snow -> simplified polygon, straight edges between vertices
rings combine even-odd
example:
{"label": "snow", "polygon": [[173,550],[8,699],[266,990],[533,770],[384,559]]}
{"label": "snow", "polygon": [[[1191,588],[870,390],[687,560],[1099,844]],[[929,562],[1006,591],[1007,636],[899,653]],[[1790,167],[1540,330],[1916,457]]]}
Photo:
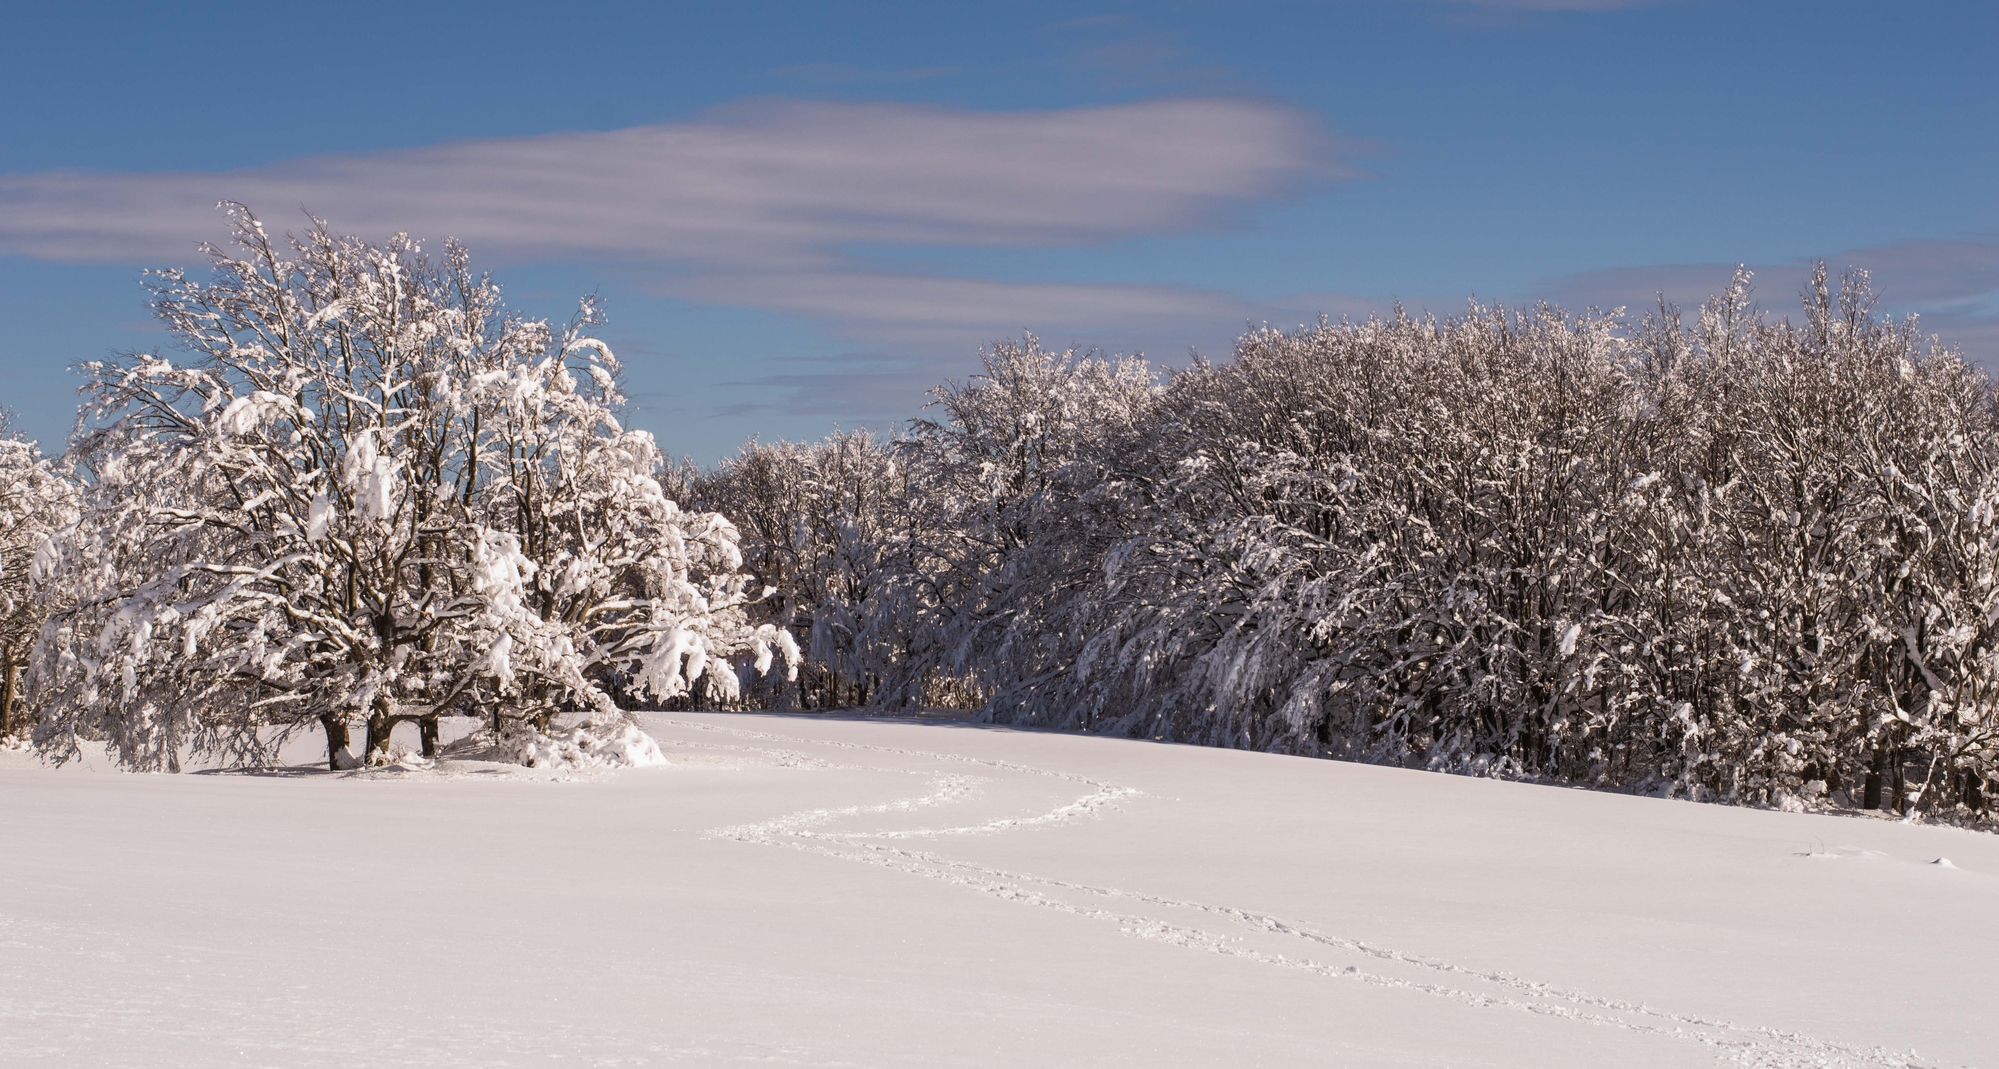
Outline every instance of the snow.
{"label": "snow", "polygon": [[666,764],[585,774],[457,757],[333,775],[301,768],[267,774],[130,775],[0,755],[0,1046],[8,1065],[293,1066],[731,1065],[854,1066],[1990,1066],[1999,1041],[1990,905],[1999,891],[1999,837],[1885,820],[1723,807],[1245,752],[921,720],[680,713],[644,716]]}
{"label": "snow", "polygon": [[655,741],[636,725],[622,722],[599,723],[594,720],[546,734],[536,731],[525,732],[508,740],[512,744],[509,756],[518,758],[518,763],[530,767],[575,772],[587,772],[665,764],[667,760]]}

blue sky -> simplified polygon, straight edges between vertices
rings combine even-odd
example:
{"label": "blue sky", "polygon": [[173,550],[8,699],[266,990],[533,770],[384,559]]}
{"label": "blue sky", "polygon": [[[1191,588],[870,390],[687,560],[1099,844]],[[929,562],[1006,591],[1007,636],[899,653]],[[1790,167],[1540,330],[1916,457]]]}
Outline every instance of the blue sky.
{"label": "blue sky", "polygon": [[348,232],[463,238],[526,310],[560,319],[580,292],[602,292],[642,425],[669,450],[711,462],[748,436],[814,438],[835,425],[889,427],[915,413],[932,383],[971,373],[980,343],[1032,329],[1046,340],[1182,360],[1191,348],[1219,358],[1247,322],[1288,325],[1390,304],[1455,312],[1467,297],[1643,307],[1657,290],[1691,304],[1746,262],[1767,306],[1789,308],[1810,259],[1871,269],[1885,300],[1986,364],[1999,356],[1999,4],[1566,0],[1330,0],[1321,3],[993,4],[554,4],[48,5],[10,17],[0,108],[0,398],[24,432],[56,444],[69,432],[76,361],[157,344],[136,278],[144,266],[194,266],[194,243],[217,232],[216,198],[244,199],[273,225],[297,226],[306,207]]}

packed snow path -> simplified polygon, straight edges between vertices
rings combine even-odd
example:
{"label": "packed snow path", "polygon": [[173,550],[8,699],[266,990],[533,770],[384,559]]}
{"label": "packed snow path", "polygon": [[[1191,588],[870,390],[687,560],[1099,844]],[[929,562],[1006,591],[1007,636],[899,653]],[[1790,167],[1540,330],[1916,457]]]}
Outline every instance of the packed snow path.
{"label": "packed snow path", "polygon": [[0,1065],[400,1065],[1671,1066],[1871,1067],[1999,1065],[1990,907],[1999,893],[1999,838],[1948,829],[1703,806],[1244,753],[929,722],[674,713],[647,720],[674,765],[564,782],[476,766],[342,776],[136,776],[0,767]]}

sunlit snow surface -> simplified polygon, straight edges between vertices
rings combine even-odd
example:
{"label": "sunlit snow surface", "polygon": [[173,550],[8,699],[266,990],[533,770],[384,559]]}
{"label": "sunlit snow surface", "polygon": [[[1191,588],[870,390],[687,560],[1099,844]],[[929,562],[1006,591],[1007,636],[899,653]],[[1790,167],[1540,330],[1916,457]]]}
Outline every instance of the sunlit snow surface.
{"label": "sunlit snow surface", "polygon": [[1486,1066],[1999,1066],[1999,936],[1988,919],[1999,896],[1999,837],[1884,821],[1751,811],[1220,750],[926,722],[666,713],[646,719],[670,764],[594,776],[549,774],[469,761],[350,774],[138,776],[37,768],[23,754],[0,754],[0,1057],[8,1066]]}

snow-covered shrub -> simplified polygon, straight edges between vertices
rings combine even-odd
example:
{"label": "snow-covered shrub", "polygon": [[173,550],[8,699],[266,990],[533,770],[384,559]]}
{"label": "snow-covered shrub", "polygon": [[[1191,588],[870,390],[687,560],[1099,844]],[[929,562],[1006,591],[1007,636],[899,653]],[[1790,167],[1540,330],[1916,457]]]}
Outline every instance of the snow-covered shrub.
{"label": "snow-covered shrub", "polygon": [[528,725],[501,736],[501,751],[520,764],[546,770],[574,772],[587,772],[666,764],[667,760],[654,740],[633,723],[622,717],[591,717],[572,727],[545,732]]}
{"label": "snow-covered shrub", "polygon": [[1103,546],[1080,529],[1097,504],[1093,490],[1104,474],[1104,445],[1145,425],[1160,394],[1155,370],[1138,357],[1102,358],[1090,352],[1046,350],[1031,334],[1019,342],[1002,342],[980,353],[983,372],[962,383],[949,381],[932,392],[937,419],[916,419],[901,452],[909,466],[918,545],[906,558],[926,596],[915,605],[910,661],[884,699],[911,705],[940,690],[994,696],[998,688],[1037,675],[1065,632],[1066,601],[1077,585],[1098,573]]}
{"label": "snow-covered shrub", "polygon": [[73,753],[78,736],[102,740],[125,766],[174,769],[188,750],[231,762],[265,762],[288,733],[320,726],[336,767],[346,753],[350,720],[366,722],[365,756],[384,756],[395,724],[417,721],[429,756],[439,716],[460,714],[547,731],[558,712],[618,715],[611,691],[676,695],[710,674],[734,682],[729,658],[752,654],[763,668],[787,643],[743,614],[752,593],[731,525],[719,515],[682,512],[661,487],[662,460],[650,437],[619,425],[618,365],[606,346],[582,333],[598,319],[589,301],[565,331],[511,312],[455,244],[434,261],[402,235],[379,247],[316,227],[279,243],[238,207],[233,250],[212,249],[210,282],[169,270],[155,274],[154,311],[188,357],[142,354],[85,365],[87,406],[76,455],[89,472],[80,521],[51,544],[50,583],[69,607],[51,615],[33,652],[32,694],[43,715],[36,742],[58,759]]}
{"label": "snow-covered shrub", "polygon": [[754,617],[789,631],[804,653],[803,672],[788,686],[769,681],[750,696],[768,707],[834,708],[866,705],[907,658],[914,577],[907,558],[914,541],[907,464],[898,462],[893,444],[864,431],[836,433],[815,444],[751,442],[698,481],[695,492],[701,505],[732,517],[741,528],[748,569],[773,590],[751,610]]}
{"label": "snow-covered shrub", "polygon": [[1959,357],[1872,313],[1863,276],[1834,292],[1820,272],[1797,324],[1755,310],[1743,275],[1688,326],[1668,307],[1634,329],[1618,314],[1477,308],[1454,319],[1395,317],[1245,334],[1232,363],[1177,372],[1161,396],[1076,420],[1055,464],[1019,447],[1040,387],[1033,382],[954,393],[950,420],[929,425],[912,495],[951,504],[953,550],[935,555],[933,641],[982,686],[988,718],[1477,772],[1672,790],[1687,795],[1793,806],[1841,794],[1860,805],[1980,806],[1995,768],[1995,487],[1999,434],[1991,383]]}
{"label": "snow-covered shrub", "polygon": [[[1685,790],[1774,804],[1844,789],[1869,808],[1881,804],[1884,781],[1895,805],[1982,804],[1983,783],[1994,773],[1991,689],[1999,680],[1991,614],[1999,605],[1990,564],[1996,543],[1990,515],[1999,445],[1991,382],[1950,351],[1926,350],[1913,325],[1874,317],[1864,275],[1831,292],[1821,268],[1806,296],[1804,323],[1774,322],[1748,308],[1745,277],[1704,310],[1698,326],[1654,349],[1677,349],[1672,376],[1695,410],[1680,436],[1681,478],[1652,496],[1654,543],[1663,527],[1695,533],[1698,557],[1683,563],[1680,595],[1659,643],[1674,655],[1652,672],[1658,694],[1675,704],[1653,718],[1674,728],[1682,759],[1665,768]],[[1920,764],[1915,791],[1904,791],[1905,764]]]}
{"label": "snow-covered shrub", "polygon": [[[1049,351],[1030,336],[981,352],[983,373],[932,391],[939,418],[915,420],[910,433],[885,443],[864,432],[837,434],[813,445],[751,443],[698,484],[702,503],[740,519],[753,571],[776,588],[761,608],[796,632],[808,656],[795,700],[806,707],[862,705],[891,709],[937,704],[982,705],[989,680],[1009,677],[1044,644],[1034,605],[1064,592],[1042,573],[1060,552],[1085,572],[1096,567],[1089,544],[1045,544],[1078,485],[1088,486],[1092,453],[1107,433],[1138,426],[1157,393],[1153,371],[1136,358],[1109,360],[1073,350]],[[786,706],[794,696],[768,692],[765,703]]]}
{"label": "snow-covered shrub", "polygon": [[[1129,437],[1094,494],[1078,495],[1090,528],[1117,528],[1094,579],[1072,587],[1070,650],[1035,676],[1005,685],[993,716],[1235,745],[1459,766],[1544,760],[1549,726],[1575,714],[1559,680],[1588,616],[1588,583],[1562,582],[1593,563],[1570,552],[1602,524],[1592,490],[1618,462],[1614,430],[1625,384],[1607,322],[1479,310],[1457,321],[1395,319],[1245,335],[1230,366],[1199,366],[1175,376],[1144,433]],[[1077,545],[1084,536],[1068,530],[1049,545]]]}
{"label": "snow-covered shrub", "polygon": [[50,561],[49,540],[75,520],[77,487],[58,464],[41,455],[36,444],[6,435],[6,414],[0,411],[0,740],[15,738],[26,726],[19,722],[21,673],[54,596],[40,580]]}

